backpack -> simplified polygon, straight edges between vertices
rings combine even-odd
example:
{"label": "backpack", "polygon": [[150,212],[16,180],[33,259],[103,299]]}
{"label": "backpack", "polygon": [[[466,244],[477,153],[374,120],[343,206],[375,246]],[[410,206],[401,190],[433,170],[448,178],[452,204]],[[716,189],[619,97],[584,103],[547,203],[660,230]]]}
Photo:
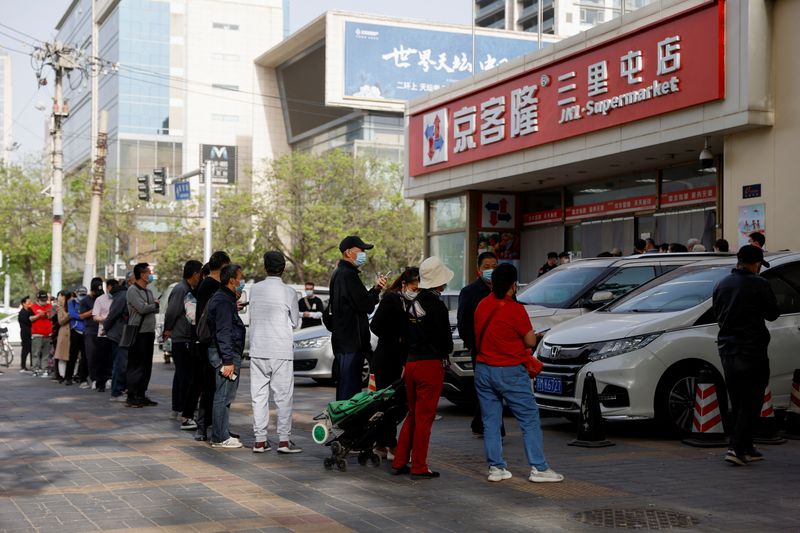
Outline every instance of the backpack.
{"label": "backpack", "polygon": [[330,295],[323,309],[322,314],[322,322],[326,329],[331,332],[333,331],[333,315],[332,302],[335,295],[333,282],[334,283],[335,278],[335,274],[331,279],[330,286]]}
{"label": "backpack", "polygon": [[197,323],[196,332],[197,340],[202,344],[210,344],[212,340],[212,333],[210,327],[208,323],[208,309],[209,307],[207,303]]}

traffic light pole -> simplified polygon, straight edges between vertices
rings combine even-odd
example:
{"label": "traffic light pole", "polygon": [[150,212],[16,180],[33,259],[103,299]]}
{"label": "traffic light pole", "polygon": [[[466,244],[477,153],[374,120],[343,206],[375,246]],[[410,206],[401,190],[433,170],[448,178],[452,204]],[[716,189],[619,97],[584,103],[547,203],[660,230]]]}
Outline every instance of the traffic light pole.
{"label": "traffic light pole", "polygon": [[206,161],[204,168],[205,192],[205,218],[204,241],[204,260],[208,261],[212,252],[212,196],[213,192],[212,183],[212,174],[213,170],[211,161]]}

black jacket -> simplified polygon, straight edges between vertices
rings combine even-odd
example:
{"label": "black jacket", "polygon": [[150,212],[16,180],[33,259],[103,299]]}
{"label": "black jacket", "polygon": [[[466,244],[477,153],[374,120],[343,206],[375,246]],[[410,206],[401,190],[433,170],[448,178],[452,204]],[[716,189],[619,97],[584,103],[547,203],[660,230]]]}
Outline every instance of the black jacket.
{"label": "black jacket", "polygon": [[432,289],[422,289],[414,302],[420,305],[424,311],[424,316],[416,317],[413,304],[407,315],[409,323],[408,330],[408,362],[414,361],[438,359],[446,360],[453,349],[453,342],[449,319],[449,312],[438,292]]}
{"label": "black jacket", "polygon": [[395,381],[399,376],[407,356],[407,329],[408,321],[406,311],[406,300],[399,292],[389,292],[384,294],[370,323],[370,329],[379,338],[373,359],[372,369],[376,376],[380,373],[390,375],[389,381]]}
{"label": "black jacket", "polygon": [[120,343],[124,326],[128,321],[127,297],[126,299],[127,287],[124,283],[115,287],[112,291],[112,302],[107,316],[103,323],[103,327],[107,337],[114,342]]}
{"label": "black jacket", "polygon": [[25,339],[30,340],[32,335],[31,331],[32,327],[30,318],[33,313],[29,309],[21,308],[18,314],[18,321],[22,338]]}
{"label": "black jacket", "polygon": [[237,303],[237,297],[228,287],[221,287],[211,298],[208,302],[207,320],[216,347],[223,364],[233,364],[235,359],[241,358],[244,350],[246,330],[238,312]]}
{"label": "black jacket", "polygon": [[457,314],[457,329],[466,349],[472,353],[475,345],[474,320],[474,315],[478,305],[491,291],[487,284],[480,278],[460,290]]}
{"label": "black jacket", "polygon": [[745,269],[736,268],[718,283],[713,292],[713,309],[720,327],[718,342],[720,355],[737,355],[742,354],[766,357],[770,336],[764,320],[775,321],[780,314],[776,298],[768,280]]}
{"label": "black jacket", "polygon": [[539,277],[545,274],[559,266],[558,264],[552,266],[547,263],[546,263],[538,270],[537,277]]}
{"label": "black jacket", "polygon": [[[324,305],[321,299],[316,296],[309,298],[305,296],[299,299],[298,304],[299,311],[301,315],[305,312],[322,312]],[[309,327],[318,326],[322,324],[322,320],[318,318],[302,317],[301,328],[302,329]]]}
{"label": "black jacket", "polygon": [[371,353],[371,348],[368,315],[372,312],[378,302],[380,290],[376,287],[367,290],[359,278],[359,269],[347,261],[341,259],[331,278],[330,291],[332,318],[332,336],[331,340],[334,353]]}

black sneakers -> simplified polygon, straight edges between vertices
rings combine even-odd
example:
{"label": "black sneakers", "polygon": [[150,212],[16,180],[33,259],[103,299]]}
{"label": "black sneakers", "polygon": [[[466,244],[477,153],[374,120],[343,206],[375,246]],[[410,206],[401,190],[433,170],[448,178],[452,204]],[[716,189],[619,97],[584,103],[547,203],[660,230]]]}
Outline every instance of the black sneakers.
{"label": "black sneakers", "polygon": [[748,463],[746,456],[737,454],[733,449],[729,449],[725,455],[724,460],[730,464],[736,466],[746,466]]}

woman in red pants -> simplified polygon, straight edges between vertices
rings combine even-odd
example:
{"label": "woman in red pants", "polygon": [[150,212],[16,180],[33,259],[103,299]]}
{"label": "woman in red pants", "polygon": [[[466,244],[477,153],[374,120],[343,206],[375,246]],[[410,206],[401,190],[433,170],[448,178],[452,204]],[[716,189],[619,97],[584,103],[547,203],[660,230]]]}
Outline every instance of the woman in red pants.
{"label": "woman in red pants", "polygon": [[393,475],[411,473],[412,478],[423,479],[439,477],[439,473],[431,470],[426,462],[431,430],[443,384],[445,363],[453,347],[448,310],[441,298],[441,293],[454,275],[438,257],[431,257],[422,262],[419,269],[420,275],[419,294],[409,307],[407,340],[408,344],[408,355],[404,373],[409,413],[402,426],[391,471]]}

